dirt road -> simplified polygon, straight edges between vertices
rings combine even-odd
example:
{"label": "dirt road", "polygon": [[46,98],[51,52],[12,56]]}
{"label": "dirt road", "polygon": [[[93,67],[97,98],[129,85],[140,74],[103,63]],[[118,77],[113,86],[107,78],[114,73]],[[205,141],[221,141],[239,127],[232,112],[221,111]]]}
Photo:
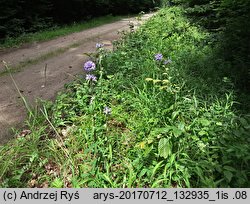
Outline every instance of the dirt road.
{"label": "dirt road", "polygon": [[[88,58],[82,53],[90,53],[96,51],[95,43],[99,42],[104,43],[106,48],[112,48],[112,42],[120,37],[119,36],[118,31],[126,30],[129,29],[129,23],[133,23],[138,27],[142,21],[138,21],[134,18],[129,18],[94,28],[55,39],[47,42],[37,43],[12,51],[7,51],[4,53],[0,53],[0,60],[3,60],[13,67],[22,68],[19,72],[13,73],[13,76],[21,92],[26,98],[29,104],[33,104],[34,105],[37,98],[49,100],[53,99],[57,92],[63,88],[64,84],[73,80],[75,74],[83,73],[83,64]],[[15,136],[11,129],[13,127],[22,127],[26,116],[26,110],[18,93],[9,75],[5,74],[0,77],[0,143],[3,143]],[[154,14],[147,14],[142,17],[143,22]],[[45,80],[44,70],[47,64],[46,85],[44,84]],[[0,74],[5,68],[1,62],[0,69]]]}

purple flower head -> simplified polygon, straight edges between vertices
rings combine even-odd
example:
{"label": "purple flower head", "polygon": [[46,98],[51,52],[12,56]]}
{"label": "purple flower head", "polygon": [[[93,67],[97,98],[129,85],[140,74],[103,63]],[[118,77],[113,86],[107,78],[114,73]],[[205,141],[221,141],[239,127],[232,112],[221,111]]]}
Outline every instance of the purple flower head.
{"label": "purple flower head", "polygon": [[84,70],[90,72],[88,71],[92,71],[95,70],[96,66],[94,62],[90,61],[87,61],[84,65]]}
{"label": "purple flower head", "polygon": [[104,45],[101,43],[96,43],[96,48],[99,49],[97,48],[102,48]]}
{"label": "purple flower head", "polygon": [[155,60],[158,61],[162,60],[163,59],[163,55],[159,53],[155,55]]}
{"label": "purple flower head", "polygon": [[92,81],[96,82],[97,80],[96,76],[89,74],[86,75],[86,80],[91,81]]}
{"label": "purple flower head", "polygon": [[109,115],[111,114],[111,108],[110,108],[106,106],[104,109],[104,114]]}
{"label": "purple flower head", "polygon": [[164,62],[165,66],[166,65],[171,63],[173,61],[170,59],[166,60]]}

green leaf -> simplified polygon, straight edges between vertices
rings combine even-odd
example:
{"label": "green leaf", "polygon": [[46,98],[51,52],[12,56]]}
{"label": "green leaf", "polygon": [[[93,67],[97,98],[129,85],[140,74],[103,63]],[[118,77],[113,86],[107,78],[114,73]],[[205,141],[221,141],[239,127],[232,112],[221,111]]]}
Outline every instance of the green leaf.
{"label": "green leaf", "polygon": [[200,136],[203,136],[208,134],[206,131],[202,130],[198,133]]}
{"label": "green leaf", "polygon": [[167,80],[162,80],[162,83],[165,84],[169,83],[171,81]]}
{"label": "green leaf", "polygon": [[113,185],[113,183],[109,176],[105,174],[102,175],[104,179],[105,180],[111,184],[112,187]]}
{"label": "green leaf", "polygon": [[169,162],[171,165],[175,162],[176,158],[176,154],[172,154],[169,160]]}
{"label": "green leaf", "polygon": [[139,173],[138,177],[140,178],[146,174],[148,170],[149,169],[144,169],[146,168],[142,169],[143,170]]}
{"label": "green leaf", "polygon": [[244,118],[239,118],[240,123],[245,127],[248,126],[248,123],[246,119]]}
{"label": "green leaf", "polygon": [[174,111],[172,114],[172,120],[174,120],[180,113],[180,111]]}
{"label": "green leaf", "polygon": [[159,161],[161,162],[157,163],[152,172],[151,179],[151,181],[154,177],[158,169],[160,169],[162,166],[163,161]]}
{"label": "green leaf", "polygon": [[156,79],[154,80],[153,81],[154,84],[157,83],[161,82],[161,80]]}
{"label": "green leaf", "polygon": [[169,132],[172,128],[171,126],[167,126],[163,128],[156,128],[151,131],[150,135],[155,136],[159,135],[160,134],[164,134]]}
{"label": "green leaf", "polygon": [[224,171],[224,174],[226,178],[228,181],[229,183],[232,179],[233,175],[230,171]]}
{"label": "green leaf", "polygon": [[159,187],[157,188],[161,187],[157,185],[164,182],[164,181],[168,181],[168,179],[159,179],[161,180],[157,180],[152,184],[151,188],[156,188]]}
{"label": "green leaf", "polygon": [[202,118],[198,121],[200,122],[202,126],[209,126],[211,123],[212,122],[204,118]]}
{"label": "green leaf", "polygon": [[223,168],[228,171],[232,172],[236,172],[236,169],[232,168],[234,167],[228,166],[224,166]]}
{"label": "green leaf", "polygon": [[223,126],[222,122],[216,122],[216,125],[219,126]]}
{"label": "green leaf", "polygon": [[147,78],[144,80],[149,81],[153,81],[153,79],[151,78]]}
{"label": "green leaf", "polygon": [[60,178],[56,178],[52,183],[53,184],[51,184],[53,188],[62,188],[64,184],[62,180]]}
{"label": "green leaf", "polygon": [[173,133],[175,137],[179,137],[182,133],[182,130],[179,129],[173,126],[172,131],[173,129]]}
{"label": "green leaf", "polygon": [[115,76],[113,75],[107,75],[108,80],[109,79],[111,79]]}
{"label": "green leaf", "polygon": [[181,122],[178,124],[178,129],[182,131],[183,133],[185,130],[185,123]]}
{"label": "green leaf", "polygon": [[158,148],[158,152],[160,156],[166,159],[171,153],[172,146],[169,140],[170,139],[163,138],[159,141]]}

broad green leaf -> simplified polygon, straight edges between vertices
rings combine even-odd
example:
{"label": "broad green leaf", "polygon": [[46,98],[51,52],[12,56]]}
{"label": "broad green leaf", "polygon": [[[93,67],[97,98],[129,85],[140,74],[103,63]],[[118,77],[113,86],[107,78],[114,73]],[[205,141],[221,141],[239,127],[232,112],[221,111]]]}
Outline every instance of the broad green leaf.
{"label": "broad green leaf", "polygon": [[200,119],[199,122],[200,122],[202,126],[209,126],[211,123],[212,122],[204,118]]}
{"label": "broad green leaf", "polygon": [[173,132],[173,133],[175,137],[178,137],[182,134],[182,130],[179,129],[175,127],[172,128]]}
{"label": "broad green leaf", "polygon": [[160,156],[166,159],[171,153],[171,147],[172,149],[171,144],[169,140],[170,139],[163,138],[159,141],[158,148],[158,152]]}
{"label": "broad green leaf", "polygon": [[198,133],[200,136],[203,136],[208,134],[206,131],[202,130]]}

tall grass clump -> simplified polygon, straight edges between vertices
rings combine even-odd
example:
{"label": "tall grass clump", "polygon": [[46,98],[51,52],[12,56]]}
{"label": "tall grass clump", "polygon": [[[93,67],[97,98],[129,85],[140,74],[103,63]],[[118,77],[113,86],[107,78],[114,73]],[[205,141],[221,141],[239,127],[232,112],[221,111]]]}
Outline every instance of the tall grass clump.
{"label": "tall grass clump", "polygon": [[10,187],[117,187],[249,187],[250,167],[249,113],[236,111],[235,107],[236,101],[234,89],[234,85],[229,78],[225,77],[223,70],[228,64],[218,57],[216,44],[212,44],[210,34],[193,25],[184,17],[182,8],[176,7],[162,9],[150,20],[135,32],[128,33],[116,44],[114,52],[109,53],[98,43],[98,53],[92,56],[90,60],[84,64],[83,68],[86,74],[66,86],[66,90],[58,96],[54,104],[45,104],[42,110],[43,125],[35,125],[29,134],[16,140],[1,148],[0,165],[1,187]]}

